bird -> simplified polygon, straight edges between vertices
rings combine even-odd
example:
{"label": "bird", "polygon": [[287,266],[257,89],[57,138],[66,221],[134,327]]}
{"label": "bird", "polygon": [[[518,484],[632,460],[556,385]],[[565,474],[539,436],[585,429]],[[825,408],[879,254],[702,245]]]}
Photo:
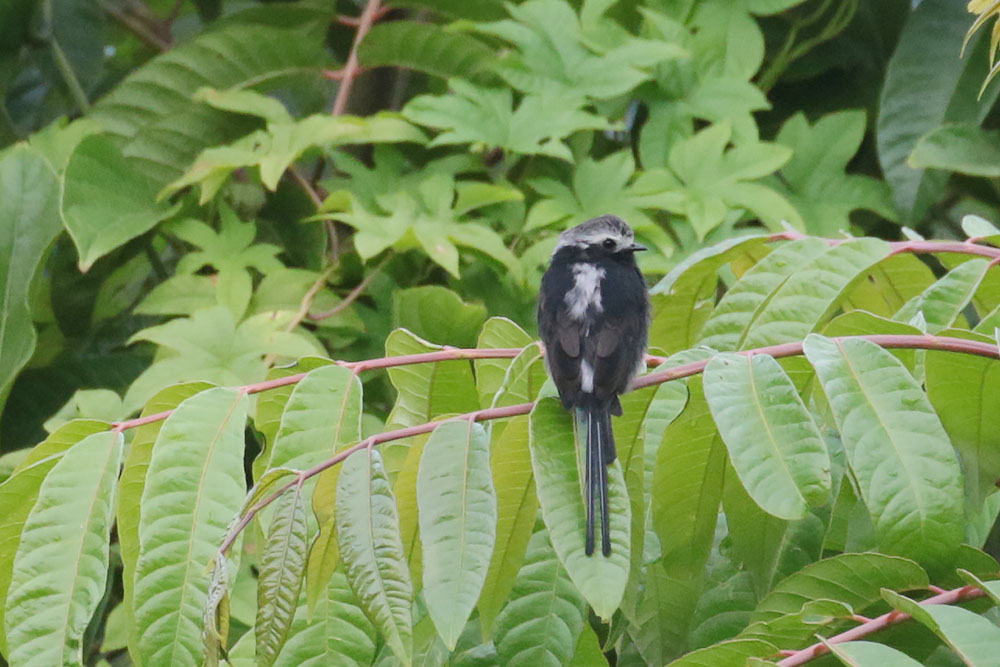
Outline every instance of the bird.
{"label": "bird", "polygon": [[586,431],[586,456],[584,490],[587,520],[585,550],[587,556],[593,556],[595,545],[595,504],[600,504],[602,532],[602,552],[606,558],[611,554],[609,526],[607,468],[617,457],[610,416],[621,416],[622,408],[619,398],[642,368],[648,339],[649,305],[646,283],[635,260],[634,253],[647,249],[634,241],[634,233],[627,223],[613,215],[602,215],[582,223],[561,233],[541,282],[537,310],[538,328],[545,350],[546,365],[565,409],[573,411]]}

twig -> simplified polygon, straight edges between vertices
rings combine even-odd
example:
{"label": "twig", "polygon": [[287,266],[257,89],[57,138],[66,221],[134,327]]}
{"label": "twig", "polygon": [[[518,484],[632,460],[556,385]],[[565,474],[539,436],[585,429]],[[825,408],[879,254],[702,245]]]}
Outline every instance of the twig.
{"label": "twig", "polygon": [[54,35],[49,37],[49,45],[52,51],[53,58],[60,73],[76,105],[81,113],[86,113],[90,107],[89,101],[72,66]]}
{"label": "twig", "polygon": [[[843,643],[860,639],[899,623],[911,619],[910,615],[900,611],[894,610],[837,635],[798,651],[791,652],[776,664],[782,667],[794,667],[805,664],[818,657],[830,652],[828,645]],[[985,596],[983,591],[970,585],[941,593],[920,602],[921,605],[952,604]]]}
{"label": "twig", "polygon": [[[493,348],[489,349],[469,348],[448,348],[439,351],[353,361],[338,361],[334,363],[357,373],[406,365],[458,360],[514,358],[521,353],[522,348]],[[243,393],[254,394],[297,383],[305,377],[308,373],[300,373],[289,376],[245,385],[238,388]],[[111,424],[115,430],[122,431],[165,419],[172,414],[171,410]],[[654,363],[661,358],[652,357]]]}
{"label": "twig", "polygon": [[[325,285],[333,271],[334,267],[331,265],[325,269],[309,288],[303,297],[298,310],[284,330],[290,333],[296,329],[308,315],[316,296]],[[265,366],[270,367],[274,362],[278,355],[275,353],[269,353],[264,360]]]}
{"label": "twig", "polygon": [[355,78],[359,72],[358,49],[360,44],[369,31],[374,22],[380,17],[380,0],[369,0],[359,18],[356,34],[346,63],[342,71],[341,82],[332,109],[332,115],[342,115],[346,109],[350,94]]}
{"label": "twig", "polygon": [[294,180],[303,190],[309,197],[317,209],[323,204],[323,198],[318,189],[313,186],[294,166],[289,166],[288,171]]}
{"label": "twig", "polygon": [[[337,15],[335,19],[337,23],[350,27],[354,27],[356,28],[360,26],[360,19],[356,17],[344,15]],[[375,14],[374,20],[377,21],[386,15],[392,9],[389,7],[381,7]]]}
{"label": "twig", "polygon": [[387,263],[392,255],[385,258],[364,277],[347,295],[339,304],[328,310],[314,315],[310,315],[308,318],[314,321],[320,321],[337,314],[345,309],[359,297],[370,283]]}
{"label": "twig", "polygon": [[164,52],[170,49],[171,43],[159,35],[144,23],[115,6],[108,3],[102,3],[103,10],[117,20],[143,42],[157,51]]}

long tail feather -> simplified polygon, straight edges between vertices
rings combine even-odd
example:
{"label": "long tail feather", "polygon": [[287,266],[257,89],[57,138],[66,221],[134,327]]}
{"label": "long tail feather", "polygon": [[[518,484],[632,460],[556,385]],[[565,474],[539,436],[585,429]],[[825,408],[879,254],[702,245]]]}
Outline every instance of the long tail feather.
{"label": "long tail feather", "polygon": [[602,524],[602,552],[605,557],[611,556],[611,549],[608,502],[608,483],[607,470],[609,449],[613,458],[614,446],[613,437],[610,425],[610,415],[606,410],[596,416],[598,421],[597,428],[600,435],[598,445],[598,463],[600,479],[600,497]]}
{"label": "long tail feather", "polygon": [[597,459],[594,455],[592,444],[592,434],[595,430],[595,426],[592,411],[586,410],[587,445],[585,459],[585,481],[586,515],[587,520],[585,552],[588,556],[593,554],[595,546],[595,536],[594,532],[595,524],[594,516],[596,491],[595,485],[597,482],[595,472]]}
{"label": "long tail feather", "polygon": [[593,555],[595,548],[595,511],[599,502],[601,517],[602,541],[602,553],[607,557],[611,552],[608,497],[607,465],[613,462],[616,454],[609,412],[606,408],[585,408],[587,437],[585,486],[587,525],[585,551],[587,555]]}

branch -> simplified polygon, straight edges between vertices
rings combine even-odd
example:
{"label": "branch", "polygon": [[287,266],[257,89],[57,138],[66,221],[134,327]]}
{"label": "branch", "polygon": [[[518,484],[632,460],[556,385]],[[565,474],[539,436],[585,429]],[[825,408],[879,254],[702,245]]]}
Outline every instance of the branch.
{"label": "branch", "polygon": [[[459,360],[513,358],[522,352],[522,348],[495,348],[489,349],[467,348],[447,348],[441,351],[369,359],[351,362],[345,361],[335,361],[336,364],[351,370],[356,374],[367,371],[414,364]],[[238,390],[249,395],[297,383],[305,377],[308,373],[300,373],[294,375],[241,386]],[[120,432],[166,419],[172,414],[172,410],[166,411],[137,418],[113,423],[112,426],[115,431]],[[650,356],[650,362],[655,365],[661,358]]]}
{"label": "branch", "polygon": [[340,74],[341,82],[332,109],[332,115],[342,115],[345,111],[355,77],[359,74],[358,49],[360,44],[369,31],[374,22],[381,16],[380,0],[368,0],[366,5],[358,21],[357,29],[353,43],[346,63]]}
{"label": "branch", "polygon": [[[220,548],[220,553],[224,553],[236,539],[239,533],[257,513],[294,485],[302,482],[341,462],[355,452],[387,442],[429,433],[443,423],[454,421],[485,421],[529,414],[535,406],[535,401],[505,407],[484,409],[458,415],[441,420],[381,433],[359,442],[307,470],[301,471],[290,481],[248,511]],[[973,341],[925,335],[870,335],[833,337],[836,342],[860,337],[890,349],[922,349],[958,352],[996,359],[1000,358],[1000,350],[994,345]],[[649,374],[633,383],[632,389],[638,389],[702,373],[710,360],[704,360]],[[793,342],[738,352],[743,355],[767,354],[775,358],[802,355],[803,342]],[[443,359],[439,356],[452,352],[466,354],[477,352],[500,352],[501,350],[446,350],[440,352],[410,355],[407,364]],[[259,391],[290,383],[291,378],[301,379],[302,375],[271,381],[271,386],[261,388],[265,383],[255,385]],[[398,362],[406,357],[354,362],[360,364],[394,360]],[[506,348],[504,353],[521,351]],[[662,362],[663,358],[653,357],[656,362]],[[458,358],[477,358],[462,356]],[[495,358],[484,356],[478,358]]]}
{"label": "branch", "polygon": [[[792,652],[776,664],[782,667],[794,667],[805,664],[818,657],[830,652],[828,645],[843,643],[860,639],[912,618],[909,614],[896,610],[867,621],[852,629],[836,635],[798,651]],[[921,605],[945,604],[952,604],[985,596],[983,591],[973,586],[969,585],[956,589],[946,591],[920,602]]]}
{"label": "branch", "polygon": [[[867,340],[887,349],[920,349],[956,352],[1000,360],[1000,350],[995,344],[929,335],[901,335],[883,334],[872,335],[832,337],[831,340],[840,341],[859,338]],[[710,360],[705,360],[686,364],[669,369],[648,374],[637,379],[632,385],[632,389],[638,389],[701,373]],[[753,356],[759,354],[766,354],[776,358],[781,358],[801,355],[803,351],[803,341],[796,341],[754,349],[735,352],[744,356]]]}
{"label": "branch", "polygon": [[309,316],[309,319],[313,321],[320,321],[328,318],[344,310],[359,297],[370,283],[387,263],[392,255],[387,255],[376,267],[372,269],[344,299],[338,304],[329,310]]}
{"label": "branch", "polygon": [[[913,240],[890,242],[890,256],[905,253],[919,254],[952,253],[972,255],[986,257],[1000,264],[1000,248],[978,243],[982,239],[978,236],[962,241]],[[789,230],[768,236],[768,241],[799,240],[810,237],[795,230]],[[839,245],[851,239],[845,238],[822,238],[831,246]]]}

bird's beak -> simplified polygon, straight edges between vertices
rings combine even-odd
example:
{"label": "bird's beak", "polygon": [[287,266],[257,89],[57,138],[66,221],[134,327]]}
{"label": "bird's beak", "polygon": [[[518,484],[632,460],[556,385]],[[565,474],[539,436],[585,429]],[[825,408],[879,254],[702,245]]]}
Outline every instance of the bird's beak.
{"label": "bird's beak", "polygon": [[645,251],[649,249],[647,247],[637,243],[633,243],[630,248],[630,250],[634,252],[637,251]]}

